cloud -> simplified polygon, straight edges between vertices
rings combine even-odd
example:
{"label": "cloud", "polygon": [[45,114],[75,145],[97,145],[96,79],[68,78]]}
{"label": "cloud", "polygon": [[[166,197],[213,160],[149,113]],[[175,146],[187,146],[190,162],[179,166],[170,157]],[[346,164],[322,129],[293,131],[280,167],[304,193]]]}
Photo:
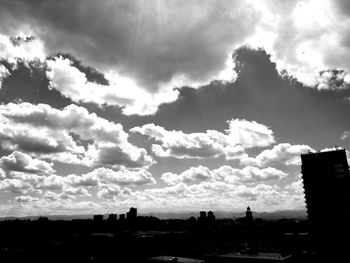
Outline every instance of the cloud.
{"label": "cloud", "polygon": [[0,65],[0,88],[1,90],[2,84],[3,79],[9,76],[10,74],[6,67],[1,64]]}
{"label": "cloud", "polygon": [[218,174],[222,179],[223,177],[225,181],[230,182],[253,183],[265,181],[270,181],[284,179],[282,178],[288,177],[286,173],[282,171],[272,167],[268,167],[263,169],[260,169],[256,167],[248,166],[241,169],[235,169],[229,166],[223,166],[213,171]]}
{"label": "cloud", "polygon": [[7,191],[16,194],[26,194],[32,192],[32,186],[30,183],[22,181],[23,180],[17,179],[11,179],[7,178],[5,179],[0,181],[0,190],[3,191]]}
{"label": "cloud", "polygon": [[[121,103],[125,108],[125,114],[153,114],[159,104],[175,100],[178,94],[172,89],[183,86],[198,86],[208,83],[214,79],[229,81],[235,78],[236,74],[232,69],[231,51],[251,33],[259,19],[259,12],[243,1],[230,1],[226,0],[203,2],[190,0],[184,6],[180,0],[161,2],[156,0],[131,2],[126,0],[108,0],[101,4],[91,0],[82,2],[65,1],[60,4],[54,2],[34,4],[30,1],[16,0],[3,2],[0,17],[3,22],[0,29],[5,35],[16,35],[23,31],[28,35],[33,35],[42,41],[46,55],[62,52],[73,54],[87,64],[110,76],[107,80],[112,80],[126,96],[113,96],[109,98],[111,87],[98,87],[103,95],[96,99],[106,99],[106,103]],[[74,94],[70,93],[74,98],[87,99],[87,92],[81,90]],[[146,95],[144,104],[139,94],[132,96],[134,90]],[[121,99],[130,97],[134,102],[130,105]],[[57,89],[67,92],[67,88],[56,86]],[[86,87],[93,89],[94,85],[82,85],[82,89]]]}
{"label": "cloud", "polygon": [[276,145],[271,149],[264,150],[255,157],[251,157],[245,156],[241,159],[241,163],[245,165],[251,165],[255,166],[262,167],[273,164],[283,163],[286,165],[300,165],[301,163],[300,155],[306,153],[310,151],[314,151],[310,146],[304,145],[292,145],[288,143],[282,143]]}
{"label": "cloud", "polygon": [[50,88],[57,90],[66,97],[76,102],[92,102],[101,105],[113,105],[123,107],[123,113],[128,115],[133,114],[145,115],[154,114],[160,104],[176,101],[179,93],[177,90],[171,89],[167,91],[159,90],[155,95],[137,86],[132,80],[120,77],[110,74],[106,74],[109,84],[107,85],[103,85],[88,81],[86,75],[78,69],[72,65],[72,61],[66,58],[60,56],[53,59],[47,60],[48,71],[47,72],[47,77],[50,82]]}
{"label": "cloud", "polygon": [[224,165],[215,170],[211,170],[205,166],[192,167],[179,174],[172,173],[168,172],[163,174],[160,179],[164,181],[167,185],[175,185],[179,183],[190,183],[213,182],[219,182],[219,181],[232,184],[253,183],[257,183],[265,181],[270,181],[279,180],[284,178],[288,175],[286,173],[280,170],[270,167],[262,169],[255,167],[248,166],[241,169],[237,169],[230,166]]}
{"label": "cloud", "polygon": [[228,120],[229,128],[226,132],[228,133],[229,139],[237,143],[249,148],[254,147],[265,147],[275,143],[275,139],[272,130],[268,127],[262,124],[260,124],[254,121],[248,121],[244,119],[233,119],[229,121]]}
{"label": "cloud", "polygon": [[344,131],[342,135],[341,136],[341,140],[345,140],[349,138],[350,136],[350,132],[348,131]]}
{"label": "cloud", "polygon": [[4,156],[0,158],[0,167],[8,171],[16,171],[29,173],[46,174],[50,174],[54,173],[55,170],[53,168],[53,163],[49,163],[45,161],[34,158],[26,154],[21,152],[16,151],[11,154],[7,156]]}
{"label": "cloud", "polygon": [[294,191],[296,193],[302,195],[304,194],[303,180],[300,179],[300,180],[293,182],[285,186],[285,189],[288,190]]}
{"label": "cloud", "polygon": [[133,168],[146,167],[154,163],[153,159],[147,154],[145,149],[136,147],[128,142],[128,134],[123,130],[123,126],[118,123],[114,123],[99,117],[94,113],[89,113],[85,108],[74,105],[69,105],[61,110],[56,109],[46,104],[40,104],[36,105],[28,103],[22,103],[18,104],[11,103],[0,106],[0,119],[2,122],[0,129],[1,147],[10,150],[19,150],[37,155],[37,156],[55,161],[82,164],[88,166],[93,166],[101,164],[117,168],[129,167]]}
{"label": "cloud", "polygon": [[240,159],[244,154],[245,147],[249,148],[256,147],[262,147],[267,146],[275,142],[273,132],[267,126],[251,121],[247,121],[243,119],[234,119],[229,122],[229,128],[224,133],[214,130],[208,130],[204,133],[193,133],[187,134],[180,131],[168,131],[163,128],[152,123],[137,127],[132,128],[129,132],[139,133],[147,136],[163,144],[152,144],[152,149],[156,156],[162,157],[191,158],[214,158],[223,155],[228,159]]}
{"label": "cloud", "polygon": [[145,185],[149,184],[151,185],[156,183],[155,179],[152,176],[148,171],[143,169],[135,170],[122,170],[116,171],[106,168],[98,168],[90,172],[82,175],[68,175],[65,180],[69,185],[78,186],[101,186],[115,184],[122,186],[127,185]]}
{"label": "cloud", "polygon": [[12,37],[2,34],[0,29],[0,60],[4,60],[11,64],[15,67],[19,59],[20,60],[26,62],[32,61],[34,60],[45,61],[44,43],[38,39],[28,36],[22,33],[15,36],[17,37]]}
{"label": "cloud", "polygon": [[97,196],[101,198],[111,199],[115,199],[115,197],[120,197],[124,198],[129,196],[131,194],[131,190],[128,188],[121,188],[120,186],[116,185],[112,186],[110,186],[106,188],[101,190],[102,191],[97,192]]}
{"label": "cloud", "polygon": [[255,32],[251,37],[247,39],[247,43],[254,47],[262,47],[271,55],[271,59],[275,62],[278,70],[283,76],[286,73],[307,86],[315,87],[319,90],[334,90],[348,88],[350,83],[350,71],[348,42],[349,36],[348,30],[349,24],[349,13],[343,12],[343,8],[339,8],[344,1],[334,1],[326,0],[322,1],[312,0],[306,1],[260,1],[255,5],[261,12],[261,19],[256,28]]}
{"label": "cloud", "polygon": [[186,182],[184,183],[195,182],[210,181],[214,181],[217,179],[217,175],[206,167],[202,166],[197,166],[199,167],[192,167],[178,175],[173,173],[169,172],[162,174],[160,179],[164,181],[166,184],[170,185],[174,185],[180,182]]}
{"label": "cloud", "polygon": [[40,199],[27,195],[25,196],[19,196],[15,197],[15,200],[18,202],[32,202],[37,201]]}
{"label": "cloud", "polygon": [[239,210],[243,211],[247,205],[254,207],[254,210],[258,211],[262,209],[265,211],[280,209],[299,208],[304,205],[303,201],[296,203],[293,195],[288,194],[280,188],[276,186],[263,184],[258,184],[251,186],[232,184],[228,184],[224,182],[216,181],[205,181],[189,185],[182,182],[162,188],[144,190],[133,193],[131,200],[124,200],[130,202],[137,203],[145,208],[161,209],[161,211],[168,211],[169,207],[176,210],[189,211],[201,209],[210,209],[227,211],[227,208],[230,207],[230,211],[235,211]]}

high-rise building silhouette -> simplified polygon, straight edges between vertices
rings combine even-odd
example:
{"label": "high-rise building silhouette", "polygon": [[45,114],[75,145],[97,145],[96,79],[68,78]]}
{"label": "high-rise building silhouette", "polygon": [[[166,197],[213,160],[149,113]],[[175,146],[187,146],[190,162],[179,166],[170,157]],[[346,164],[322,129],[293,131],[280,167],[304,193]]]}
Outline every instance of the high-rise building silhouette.
{"label": "high-rise building silhouette", "polygon": [[129,220],[133,220],[137,218],[137,209],[133,207],[131,207],[129,211],[128,213],[127,211],[126,218]]}
{"label": "high-rise building silhouette", "polygon": [[327,257],[343,256],[347,253],[347,249],[343,239],[347,239],[349,234],[350,214],[350,180],[349,169],[346,156],[346,152],[343,150],[337,150],[322,152],[305,154],[301,155],[302,165],[302,174],[308,217],[310,221],[312,234],[316,250],[323,256]]}
{"label": "high-rise building silhouette", "polygon": [[305,154],[301,155],[302,163],[302,174],[308,217],[315,224],[332,221],[335,218],[338,222],[350,219],[350,180],[348,163],[347,162],[345,150],[335,150],[331,151]]}
{"label": "high-rise building silhouette", "polygon": [[209,211],[207,215],[208,222],[209,221],[215,221],[215,217],[214,212],[210,211]]}
{"label": "high-rise building silhouette", "polygon": [[245,216],[246,222],[253,222],[254,220],[252,212],[249,206],[248,205],[246,212],[246,218]]}

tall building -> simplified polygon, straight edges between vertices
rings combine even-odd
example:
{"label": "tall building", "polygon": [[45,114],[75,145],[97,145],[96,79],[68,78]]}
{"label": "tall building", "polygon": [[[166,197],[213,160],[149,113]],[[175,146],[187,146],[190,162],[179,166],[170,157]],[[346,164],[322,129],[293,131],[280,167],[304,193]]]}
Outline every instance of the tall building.
{"label": "tall building", "polygon": [[301,155],[302,165],[302,174],[308,217],[310,221],[311,231],[314,246],[321,259],[328,258],[334,260],[334,257],[340,259],[347,255],[348,245],[344,240],[348,239],[350,232],[350,178],[345,149],[324,152],[312,153]]}
{"label": "tall building", "polygon": [[214,212],[210,211],[209,211],[207,215],[208,221],[215,221],[215,217]]}
{"label": "tall building", "polygon": [[252,212],[249,206],[248,205],[246,212],[246,218],[245,216],[246,222],[253,222],[254,220]]}
{"label": "tall building", "polygon": [[308,216],[313,224],[320,224],[334,220],[343,221],[350,219],[350,180],[348,163],[347,162],[345,150],[335,150],[331,151],[305,154],[301,155],[302,165],[302,175]]}
{"label": "tall building", "polygon": [[133,207],[131,207],[129,211],[128,213],[127,211],[126,218],[129,220],[133,220],[137,218],[137,209]]}

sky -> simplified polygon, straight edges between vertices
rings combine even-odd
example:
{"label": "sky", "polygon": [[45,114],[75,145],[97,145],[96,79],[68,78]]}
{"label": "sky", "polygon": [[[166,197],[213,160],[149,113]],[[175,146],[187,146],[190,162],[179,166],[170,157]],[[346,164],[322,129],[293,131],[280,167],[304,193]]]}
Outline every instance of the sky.
{"label": "sky", "polygon": [[36,215],[109,213],[124,213],[133,205],[140,213],[197,211],[204,210],[235,212],[244,210],[249,205],[253,211],[306,210],[300,171],[300,154],[329,150],[335,147],[350,148],[350,2],[346,0],[262,1],[244,0],[167,0],[103,0],[0,0],[0,217]]}

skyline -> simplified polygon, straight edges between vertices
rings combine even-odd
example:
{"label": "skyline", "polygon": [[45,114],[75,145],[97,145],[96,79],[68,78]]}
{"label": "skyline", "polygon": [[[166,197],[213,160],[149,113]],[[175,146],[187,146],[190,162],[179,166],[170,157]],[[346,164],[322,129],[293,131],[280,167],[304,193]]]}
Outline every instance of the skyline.
{"label": "skyline", "polygon": [[248,205],[256,212],[306,209],[300,172],[300,155],[308,152],[331,150],[335,145],[350,150],[350,121],[348,114],[350,107],[349,42],[350,6],[346,0],[330,1],[237,1],[145,1],[107,0],[100,3],[93,1],[44,1],[0,0],[0,180],[0,217],[36,215],[119,213],[135,206],[142,213],[188,211],[244,211]]}

